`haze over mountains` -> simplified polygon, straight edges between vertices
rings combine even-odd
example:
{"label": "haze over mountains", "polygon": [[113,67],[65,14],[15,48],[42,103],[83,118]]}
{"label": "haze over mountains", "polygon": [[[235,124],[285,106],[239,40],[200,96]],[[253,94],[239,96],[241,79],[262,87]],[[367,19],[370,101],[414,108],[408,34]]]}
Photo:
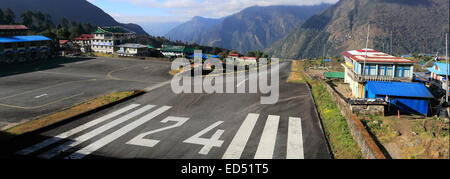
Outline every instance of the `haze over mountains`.
{"label": "haze over mountains", "polygon": [[413,53],[431,53],[435,54],[438,50],[442,53],[445,48],[445,34],[449,29],[449,0],[342,0],[318,15],[312,17],[298,27],[293,31],[267,49],[266,52],[277,57],[287,58],[318,57],[323,56],[324,45],[328,56],[334,56],[338,55],[343,51],[351,49],[360,49],[365,47],[368,25],[370,22],[371,26],[369,48],[373,48],[381,51],[390,52],[391,48],[391,31],[392,33],[392,53],[396,54]]}
{"label": "haze over mountains", "polygon": [[238,13],[229,16],[222,19],[210,19],[197,17],[175,28],[165,36],[175,40],[179,40],[193,42],[203,45],[223,47],[229,49],[237,50],[242,53],[252,50],[262,50],[269,46],[281,38],[311,16],[317,14],[331,5],[329,4],[322,4],[311,6],[269,6],[265,7],[255,6],[247,8]]}
{"label": "haze over mountains", "polygon": [[224,18],[217,19],[211,18],[206,18],[198,16],[196,16],[189,21],[177,26],[168,32],[165,36],[166,37],[173,40],[179,40],[185,42],[191,42],[196,41],[193,39],[198,39],[202,32],[207,29],[222,22]]}
{"label": "haze over mountains", "polygon": [[136,32],[138,34],[147,34],[139,25],[130,23],[128,24],[119,23],[113,18],[108,14],[101,9],[85,0],[0,0],[0,6],[2,9],[11,8],[15,14],[17,19],[19,19],[22,13],[29,10],[35,12],[39,11],[50,14],[55,24],[59,24],[61,18],[64,17],[70,22],[72,21],[86,23],[90,23],[91,25],[110,26],[121,26],[132,31]]}

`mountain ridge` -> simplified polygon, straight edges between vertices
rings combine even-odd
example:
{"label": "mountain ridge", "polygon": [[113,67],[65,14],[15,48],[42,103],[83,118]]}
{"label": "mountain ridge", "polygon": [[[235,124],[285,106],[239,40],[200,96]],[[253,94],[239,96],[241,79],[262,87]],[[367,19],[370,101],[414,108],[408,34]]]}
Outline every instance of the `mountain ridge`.
{"label": "mountain ridge", "polygon": [[[313,16],[300,25],[294,30],[265,50],[270,55],[282,58],[296,58],[319,57],[323,56],[324,45],[326,52],[329,56],[337,56],[343,51],[364,48],[369,24],[371,24],[369,47],[381,51],[389,52],[393,49],[392,53],[396,54],[420,52],[435,53],[445,45],[443,37],[444,32],[448,30],[448,1],[442,0],[428,1],[430,0],[417,0],[413,1],[399,0],[341,0],[318,15]],[[391,37],[391,31],[392,33],[392,46],[390,45]]]}
{"label": "mountain ridge", "polygon": [[330,6],[332,4],[319,4],[321,5],[303,6],[291,6],[287,5],[269,6],[253,6],[245,9],[239,12],[223,18],[221,22],[203,30],[190,38],[190,41],[198,44],[210,46],[216,46],[224,48],[236,50],[242,53],[255,50],[262,50],[269,46],[272,43],[280,39],[303,21],[311,16],[320,12]]}
{"label": "mountain ridge", "polygon": [[15,14],[17,19],[19,19],[21,14],[26,11],[31,11],[35,12],[39,11],[50,14],[54,23],[59,24],[61,18],[64,17],[70,22],[72,21],[85,23],[89,23],[93,25],[108,26],[120,26],[135,32],[140,35],[145,35],[147,34],[139,25],[131,23],[119,23],[111,16],[98,7],[85,0],[66,0],[62,1],[58,0],[2,0],[0,3],[2,9],[10,8]]}

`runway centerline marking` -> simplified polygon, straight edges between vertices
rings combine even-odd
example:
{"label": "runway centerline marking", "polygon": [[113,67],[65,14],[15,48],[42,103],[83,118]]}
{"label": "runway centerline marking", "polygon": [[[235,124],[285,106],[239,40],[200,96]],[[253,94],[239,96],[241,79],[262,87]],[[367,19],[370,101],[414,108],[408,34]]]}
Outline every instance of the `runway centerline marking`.
{"label": "runway centerline marking", "polygon": [[39,95],[34,97],[36,99],[49,95],[47,94],[43,94]]}
{"label": "runway centerline marking", "polygon": [[223,156],[222,159],[238,159],[240,158],[243,151],[252,132],[254,128],[259,117],[259,114],[250,113],[244,121],[234,137],[230,145]]}
{"label": "runway centerline marking", "polygon": [[262,134],[261,137],[260,142],[259,144],[254,158],[257,159],[272,159],[275,147],[276,140],[278,129],[280,118],[280,116],[278,116],[270,115],[267,120]]}
{"label": "runway centerline marking", "polygon": [[19,151],[20,152],[16,152],[16,154],[23,155],[28,155],[41,149],[45,147],[67,138],[80,132],[84,130],[94,126],[107,120],[117,116],[130,110],[139,106],[141,106],[138,104],[132,104],[128,106],[109,114],[79,126],[66,132],[60,134],[56,136],[43,141],[37,144]]}
{"label": "runway centerline marking", "polygon": [[147,122],[148,122],[157,116],[172,108],[172,107],[168,106],[164,106],[160,108],[131,123],[110,134],[83,148],[65,158],[66,159],[81,159],[90,154],[96,151],[101,148],[117,139],[127,133],[142,125]]}
{"label": "runway centerline marking", "polygon": [[85,134],[67,142],[40,155],[38,156],[41,158],[45,158],[47,159],[52,158],[63,152],[84,142],[110,129],[131,119],[155,107],[154,105],[147,105],[122,117],[95,129]]}

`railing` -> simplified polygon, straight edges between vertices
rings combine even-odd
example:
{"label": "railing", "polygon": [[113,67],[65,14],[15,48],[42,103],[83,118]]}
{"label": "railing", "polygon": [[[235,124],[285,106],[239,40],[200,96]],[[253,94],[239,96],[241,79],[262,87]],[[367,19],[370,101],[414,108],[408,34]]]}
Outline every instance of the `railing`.
{"label": "railing", "polygon": [[[385,76],[367,75],[356,74],[353,70],[347,68],[347,74],[354,80],[361,83],[363,82],[370,81],[393,81],[408,82],[412,81],[412,78],[406,77],[399,77]],[[344,64],[343,66],[345,66]]]}

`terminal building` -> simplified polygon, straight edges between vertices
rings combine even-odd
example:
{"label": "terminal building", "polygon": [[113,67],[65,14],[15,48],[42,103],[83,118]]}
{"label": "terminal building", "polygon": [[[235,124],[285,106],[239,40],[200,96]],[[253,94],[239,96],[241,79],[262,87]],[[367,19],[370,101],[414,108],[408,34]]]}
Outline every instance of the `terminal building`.
{"label": "terminal building", "polygon": [[365,89],[365,85],[367,81],[383,81],[406,82],[411,82],[413,78],[414,66],[414,62],[410,60],[398,57],[396,57],[380,52],[371,49],[367,49],[367,54],[365,49],[361,49],[359,50],[355,50],[343,52],[342,54],[345,60],[345,64],[341,64],[345,69],[345,77],[344,82],[348,84],[349,82],[353,97],[358,98],[366,98]]}
{"label": "terminal building", "polygon": [[113,54],[115,52],[119,50],[118,44],[119,45],[125,43],[126,40],[134,39],[137,35],[135,33],[124,29],[120,27],[98,27],[97,31],[94,32],[94,36],[92,39],[91,45],[91,49],[93,52],[97,52],[109,54]]}
{"label": "terminal building", "polygon": [[21,25],[0,25],[0,63],[15,63],[48,58],[51,56],[51,39],[44,36],[38,35],[26,35],[29,29],[25,26]]}
{"label": "terminal building", "polygon": [[424,85],[420,83],[412,83],[414,74],[414,62],[410,60],[393,56],[370,49],[361,49],[344,52],[342,54],[346,63],[341,65],[345,68],[344,82],[349,84],[352,92],[352,97],[355,99],[362,99],[366,100],[375,99],[379,99],[384,100],[404,113],[411,114],[428,115],[429,110],[428,109],[430,102],[434,97]]}

